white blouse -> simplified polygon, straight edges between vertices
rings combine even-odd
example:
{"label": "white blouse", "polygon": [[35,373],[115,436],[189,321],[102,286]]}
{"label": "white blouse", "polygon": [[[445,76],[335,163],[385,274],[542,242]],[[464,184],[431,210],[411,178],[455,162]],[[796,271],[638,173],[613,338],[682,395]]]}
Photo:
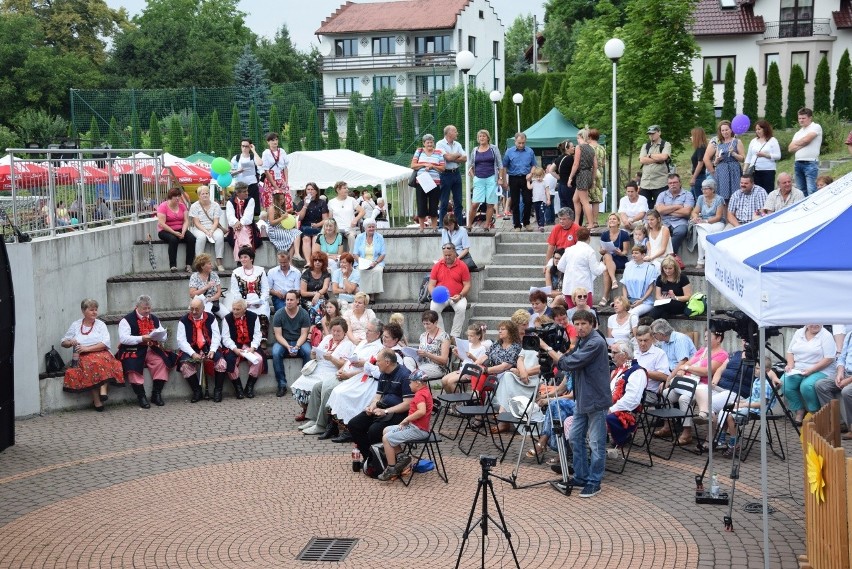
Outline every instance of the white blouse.
{"label": "white blouse", "polygon": [[89,346],[103,343],[110,350],[110,338],[107,326],[103,321],[96,319],[90,332],[83,334],[83,319],[81,318],[73,322],[68,329],[62,339],[62,341],[75,340],[82,346]]}

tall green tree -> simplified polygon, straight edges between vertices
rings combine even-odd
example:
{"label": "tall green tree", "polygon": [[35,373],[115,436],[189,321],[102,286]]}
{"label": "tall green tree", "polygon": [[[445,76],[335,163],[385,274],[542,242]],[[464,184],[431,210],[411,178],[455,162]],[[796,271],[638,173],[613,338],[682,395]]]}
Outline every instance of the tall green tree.
{"label": "tall green tree", "polygon": [[706,66],[696,112],[698,122],[706,132],[711,132],[715,131],[716,124],[715,109],[715,98],[713,76],[710,67]]}
{"label": "tall green tree", "polygon": [[619,135],[623,132],[635,144],[646,139],[645,129],[648,124],[660,124],[665,140],[670,140],[674,149],[680,149],[694,124],[692,62],[698,54],[698,48],[691,30],[695,0],[669,0],[662,11],[658,0],[627,0],[627,18],[621,37],[625,44],[629,46],[619,64],[619,79],[622,85],[632,86],[640,85],[650,77],[654,77],[655,89],[631,89],[619,106]]}
{"label": "tall green tree", "polygon": [[360,152],[360,142],[357,129],[357,121],[355,109],[350,107],[347,114],[346,135],[345,148],[355,152]]}
{"label": "tall green tree", "polygon": [[189,149],[190,153],[194,153],[199,151],[208,152],[209,148],[208,122],[202,120],[197,112],[193,112],[190,123],[189,136]]}
{"label": "tall green tree", "polygon": [[500,148],[505,150],[506,140],[513,137],[517,130],[516,107],[513,101],[513,93],[511,87],[507,86],[501,104],[502,115],[498,124],[500,132],[499,136],[495,135],[493,142]]}
{"label": "tall green tree", "polygon": [[797,124],[798,109],[805,107],[805,79],[803,70],[799,65],[794,64],[791,70],[788,85],[787,107],[785,116],[787,125],[790,126]]}
{"label": "tall green tree", "polygon": [[518,15],[512,23],[507,29],[505,35],[505,53],[506,71],[507,75],[515,75],[529,71],[530,67],[529,63],[525,60],[525,51],[532,44],[533,30],[533,16],[530,12],[525,15]]}
{"label": "tall green tree", "polygon": [[130,124],[131,130],[131,144],[134,149],[139,149],[142,145],[142,135],[141,126],[137,110],[134,108],[131,114],[131,120]]}
{"label": "tall green tree", "polygon": [[820,60],[815,77],[814,86],[814,102],[813,111],[816,113],[831,113],[831,83],[830,70],[827,57],[823,56]]}
{"label": "tall green tree", "polygon": [[104,143],[98,123],[98,122],[95,116],[92,116],[90,123],[89,132],[89,143],[91,148],[98,148],[102,147]]}
{"label": "tall green tree", "polygon": [[843,53],[838,64],[834,95],[833,100],[833,111],[839,115],[842,119],[848,120],[852,120],[852,64],[850,64],[850,57],[848,47]]}
{"label": "tall green tree", "polygon": [[764,110],[764,119],[777,129],[783,128],[782,101],[783,101],[782,84],[779,69],[777,63],[772,62],[769,67],[767,77],[766,94]]}
{"label": "tall green tree", "polygon": [[[280,133],[282,128],[282,123],[280,118],[278,109],[277,105],[273,104],[270,109],[269,118],[269,132]],[[265,139],[265,133],[263,133]]]}
{"label": "tall green tree", "polygon": [[219,117],[218,111],[214,110],[210,117],[210,134],[209,151],[218,156],[228,158],[232,155],[228,151],[227,143],[225,139],[225,133]]}
{"label": "tall green tree", "polygon": [[550,76],[545,79],[541,94],[538,115],[540,119],[549,113],[552,108],[554,108],[555,104],[553,89],[551,83]]}
{"label": "tall green tree", "polygon": [[252,122],[258,122],[251,114],[253,106],[255,112],[261,117],[268,117],[270,101],[270,85],[266,70],[256,58],[249,45],[245,45],[234,67],[234,99],[240,113],[240,118],[244,129],[253,140],[259,140],[259,135],[254,129]]}
{"label": "tall green tree", "polygon": [[169,123],[168,147],[168,151],[178,157],[182,157],[187,156],[184,139],[184,131],[180,121],[177,115],[173,115]]}
{"label": "tall green tree", "polygon": [[47,147],[47,145],[55,143],[66,136],[70,123],[65,119],[57,115],[52,115],[45,111],[36,109],[27,109],[20,112],[13,118],[12,123],[20,139],[25,141],[38,143],[41,148]]}
{"label": "tall green tree", "polygon": [[391,156],[396,154],[398,148],[396,138],[398,132],[394,107],[391,103],[387,103],[384,108],[381,121],[381,143],[380,154],[384,156]]}
{"label": "tall green tree", "polygon": [[272,40],[261,36],[254,51],[259,61],[268,72],[270,82],[275,83],[288,83],[305,81],[321,78],[319,53],[314,47],[307,53],[298,50],[291,39],[289,30],[285,22],[276,32]]}
{"label": "tall green tree", "polygon": [[308,111],[308,116],[307,127],[305,135],[305,150],[321,150],[323,147],[323,141],[318,124],[316,108],[315,110],[312,106]]}
{"label": "tall green tree", "polygon": [[436,109],[434,120],[427,132],[434,134],[442,131],[449,124],[455,121],[456,111],[458,107],[456,101],[461,90],[457,89],[453,91],[445,91],[440,94],[437,100]]}
{"label": "tall green tree", "polygon": [[108,63],[108,68],[116,81],[136,87],[165,87],[172,88],[197,85],[218,86],[232,85],[234,66],[245,45],[253,43],[254,35],[245,24],[245,14],[238,9],[238,0],[147,0],[141,14],[133,18],[130,25],[124,27],[114,36],[112,57]]}
{"label": "tall green tree", "polygon": [[361,139],[363,151],[364,154],[371,157],[376,157],[378,154],[376,115],[371,104],[367,109],[365,117],[365,126]]}
{"label": "tall green tree", "polygon": [[[256,106],[252,104],[249,109],[248,134],[260,153],[264,149],[263,138],[263,130],[259,113]],[[238,148],[234,141],[231,146],[234,148]]]}
{"label": "tall green tree", "polygon": [[127,145],[124,133],[119,127],[116,118],[112,116],[109,123],[109,129],[107,135],[107,144],[112,148],[123,148]]}
{"label": "tall green tree", "polygon": [[403,101],[401,117],[401,153],[408,153],[416,142],[416,136],[414,120],[413,107],[407,96]]}
{"label": "tall green tree", "polygon": [[236,148],[239,142],[243,136],[243,132],[246,132],[248,136],[248,131],[243,129],[239,113],[238,107],[235,103],[232,108],[228,142],[229,148]]}
{"label": "tall green tree", "polygon": [[329,149],[340,149],[341,147],[340,135],[338,129],[336,114],[334,111],[330,111],[328,115],[327,129],[328,135],[327,143],[326,147]]}
{"label": "tall green tree", "polygon": [[534,90],[530,89],[525,89],[523,93],[523,101],[520,107],[521,125],[521,130],[525,130],[535,122],[535,116],[538,112],[538,108],[532,108],[535,102],[532,94]]}
{"label": "tall green tree", "polygon": [[[432,129],[433,121],[433,115],[428,100],[424,99],[421,106],[419,114],[419,131],[420,137]],[[415,145],[415,147],[420,144],[419,137],[416,137],[411,143]]]}
{"label": "tall green tree", "polygon": [[149,143],[151,148],[158,149],[164,148],[162,135],[159,122],[156,113],[152,111],[149,123]]}
{"label": "tall green tree", "polygon": [[298,113],[296,105],[292,105],[289,117],[288,126],[288,136],[287,151],[290,153],[302,150],[301,135],[301,131]]}
{"label": "tall green tree", "polygon": [[[596,2],[588,0],[548,0],[545,4],[545,22],[543,34],[546,39],[542,49],[549,62],[549,70],[554,71],[565,71],[570,64],[574,63],[574,54],[579,53],[586,57],[592,54],[583,51],[577,44],[582,28],[598,16]],[[618,17],[616,25],[621,26],[625,21],[625,8],[626,0],[611,0]],[[603,53],[603,43],[595,49]]]}
{"label": "tall green tree", "polygon": [[722,119],[732,120],[737,113],[736,109],[735,94],[735,79],[733,66],[731,62],[728,62],[725,70],[722,115]]}
{"label": "tall green tree", "polygon": [[743,113],[751,119],[753,124],[758,118],[758,95],[757,76],[755,70],[750,67],[746,70],[743,93]]}

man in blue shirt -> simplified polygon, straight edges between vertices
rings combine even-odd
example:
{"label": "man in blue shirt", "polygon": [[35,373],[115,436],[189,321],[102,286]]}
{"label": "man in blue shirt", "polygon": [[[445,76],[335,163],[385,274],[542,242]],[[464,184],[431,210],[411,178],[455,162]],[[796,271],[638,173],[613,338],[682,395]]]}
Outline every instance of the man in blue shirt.
{"label": "man in blue shirt", "polygon": [[671,236],[672,247],[675,254],[679,254],[680,247],[687,234],[691,214],[695,204],[695,199],[690,191],[683,191],[679,174],[668,174],[667,183],[667,189],[658,196],[655,208],[661,215],[663,224],[669,228]]}
{"label": "man in blue shirt", "polygon": [[[532,210],[532,190],[527,188],[527,176],[536,164],[534,152],[526,146],[526,135],[520,131],[514,136],[515,146],[506,150],[503,162],[503,168],[500,173],[501,185],[505,188],[506,173],[508,176],[508,185],[512,207],[513,226],[515,231],[525,230],[530,231],[530,217]],[[520,210],[523,209],[523,218]]]}
{"label": "man in blue shirt", "polygon": [[[678,365],[692,357],[696,351],[694,343],[691,338],[685,334],[675,331],[665,318],[652,321],[651,328],[652,337],[657,341],[657,345],[664,351],[669,361],[670,369],[675,371]],[[668,379],[672,378],[671,374]]]}
{"label": "man in blue shirt", "polygon": [[443,228],[443,220],[447,212],[450,195],[452,195],[454,213],[457,220],[462,223],[464,211],[462,200],[462,186],[460,166],[467,161],[467,156],[463,147],[457,140],[458,134],[457,128],[453,125],[447,125],[444,129],[444,138],[436,143],[436,148],[442,152],[445,160],[445,170],[440,174],[441,183],[440,187],[441,193],[439,205],[438,227]]}

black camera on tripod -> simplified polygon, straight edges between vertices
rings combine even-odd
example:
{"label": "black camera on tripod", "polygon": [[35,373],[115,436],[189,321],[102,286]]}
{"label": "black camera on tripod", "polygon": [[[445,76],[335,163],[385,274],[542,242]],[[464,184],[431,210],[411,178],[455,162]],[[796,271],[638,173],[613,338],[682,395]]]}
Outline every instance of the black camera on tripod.
{"label": "black camera on tripod", "polygon": [[485,455],[480,455],[480,464],[483,470],[488,471],[492,468],[496,466],[497,462],[497,458]]}
{"label": "black camera on tripod", "polygon": [[[759,339],[759,326],[741,310],[716,310],[710,318],[710,327],[712,331],[722,333],[730,330],[735,332],[740,339],[744,340],[747,359],[756,360],[759,355],[760,344]],[[767,340],[772,337],[780,335],[780,327],[766,327],[765,336]]]}
{"label": "black camera on tripod", "polygon": [[570,346],[570,342],[564,329],[557,324],[553,323],[549,323],[544,326],[539,328],[530,328],[526,329],[522,341],[522,348],[526,350],[534,350],[538,352],[538,359],[541,370],[540,374],[545,380],[553,377],[553,362],[548,353],[540,348],[540,340],[549,346],[552,350],[563,353],[567,352]]}

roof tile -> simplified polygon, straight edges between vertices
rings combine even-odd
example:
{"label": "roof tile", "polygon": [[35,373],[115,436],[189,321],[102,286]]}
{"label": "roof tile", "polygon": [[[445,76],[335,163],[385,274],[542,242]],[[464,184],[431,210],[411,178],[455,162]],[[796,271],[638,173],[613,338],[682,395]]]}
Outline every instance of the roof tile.
{"label": "roof tile", "polygon": [[840,5],[840,10],[832,12],[835,24],[838,29],[847,29],[852,28],[852,0],[841,0]]}
{"label": "roof tile", "polygon": [[765,24],[762,16],[754,16],[753,7],[754,0],[737,0],[737,7],[723,9],[719,0],[699,0],[694,11],[695,21],[692,28],[694,36],[761,34],[765,32]]}
{"label": "roof tile", "polygon": [[373,3],[356,3],[349,1],[344,4],[323,22],[322,26],[314,34],[321,35],[384,31],[444,29],[455,28],[457,17],[471,0],[431,0],[427,3],[417,0],[405,0]]}

